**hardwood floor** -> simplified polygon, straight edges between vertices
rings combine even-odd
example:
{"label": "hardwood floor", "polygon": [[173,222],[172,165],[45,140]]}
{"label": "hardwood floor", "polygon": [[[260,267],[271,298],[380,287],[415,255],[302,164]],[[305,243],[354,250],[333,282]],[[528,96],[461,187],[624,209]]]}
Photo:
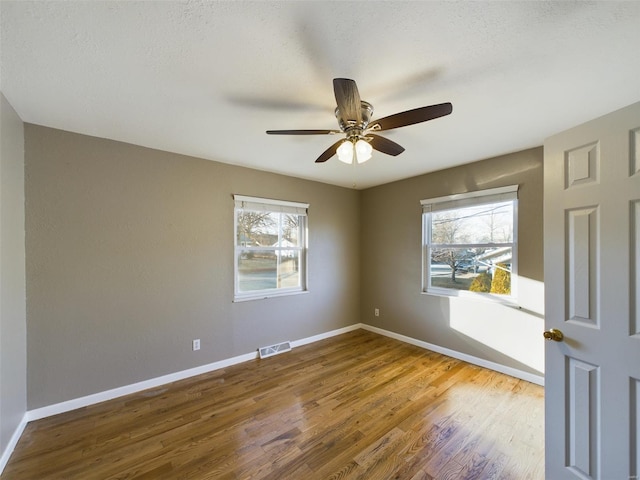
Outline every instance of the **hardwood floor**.
{"label": "hardwood floor", "polygon": [[358,330],[263,360],[251,361],[154,389],[29,423],[4,472],[1,480],[18,479],[304,479],[400,479],[404,480],[433,479],[544,479],[543,429],[543,388],[529,383],[362,330]]}

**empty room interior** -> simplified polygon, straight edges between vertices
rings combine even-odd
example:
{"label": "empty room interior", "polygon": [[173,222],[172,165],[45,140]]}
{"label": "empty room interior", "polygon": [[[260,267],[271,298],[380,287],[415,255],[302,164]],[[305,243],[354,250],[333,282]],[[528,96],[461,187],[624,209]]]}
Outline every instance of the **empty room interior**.
{"label": "empty room interior", "polygon": [[24,1],[0,0],[0,478],[5,479],[551,479],[632,479],[640,475],[640,289],[637,282],[640,259],[640,2],[466,2]]}

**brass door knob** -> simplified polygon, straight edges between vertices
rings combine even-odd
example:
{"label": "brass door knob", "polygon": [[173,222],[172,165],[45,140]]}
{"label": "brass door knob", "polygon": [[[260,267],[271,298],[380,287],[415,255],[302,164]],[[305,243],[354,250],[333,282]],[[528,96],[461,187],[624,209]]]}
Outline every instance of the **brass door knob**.
{"label": "brass door knob", "polygon": [[554,341],[559,342],[563,341],[564,336],[562,332],[560,330],[556,329],[551,329],[549,330],[544,332],[543,335],[545,339]]}

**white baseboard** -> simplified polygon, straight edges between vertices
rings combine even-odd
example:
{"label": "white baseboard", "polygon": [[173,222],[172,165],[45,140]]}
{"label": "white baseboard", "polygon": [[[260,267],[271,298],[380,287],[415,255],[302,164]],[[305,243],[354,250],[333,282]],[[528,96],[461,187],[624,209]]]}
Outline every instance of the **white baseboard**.
{"label": "white baseboard", "polygon": [[[0,475],[6,465],[28,422],[73,410],[140,391],[161,386],[165,384],[210,372],[250,360],[256,359],[258,355],[256,351],[205,365],[113,389],[32,410],[26,412],[21,422],[16,429],[9,443],[0,457]],[[544,386],[544,377],[509,367],[402,335],[365,324],[360,323],[291,342],[292,348],[316,342],[328,338],[359,329],[363,329],[473,364]]]}
{"label": "white baseboard", "polygon": [[[256,351],[205,365],[105,391],[75,399],[27,411],[22,421],[0,459],[0,474],[4,467],[28,422],[73,410],[126,395],[161,386],[173,382],[209,372],[258,358]],[[359,323],[353,325],[291,342],[292,347],[297,347],[359,329],[363,329],[429,350],[449,356],[472,364],[493,370],[543,386],[545,377],[526,372],[432,344],[399,334],[365,324]]]}
{"label": "white baseboard", "polygon": [[346,333],[363,328],[362,327],[362,324],[356,324],[349,326],[334,330],[303,339],[290,342],[292,347],[297,347],[319,341],[328,338]]}
{"label": "white baseboard", "polygon": [[360,328],[376,333],[407,343],[470,363],[475,365],[502,373],[539,385],[544,386],[544,377],[483,359],[423,341],[365,324],[360,324]]}
{"label": "white baseboard", "polygon": [[13,452],[28,422],[28,418],[26,412],[21,421],[14,432],[9,442],[0,457],[0,475],[1,475]]}
{"label": "white baseboard", "polygon": [[93,394],[63,402],[31,410],[27,412],[28,420],[33,421],[73,410],[141,391],[158,387],[162,385],[181,380],[198,375],[206,373],[257,358],[257,352],[252,352],[194,368],[173,373],[136,383]]}
{"label": "white baseboard", "polygon": [[[27,421],[33,421],[73,410],[141,391],[158,387],[173,382],[199,375],[258,358],[258,351],[248,353],[205,365],[132,384],[59,403],[27,411]],[[360,323],[350,326],[291,342],[292,348],[328,338],[361,328]]]}

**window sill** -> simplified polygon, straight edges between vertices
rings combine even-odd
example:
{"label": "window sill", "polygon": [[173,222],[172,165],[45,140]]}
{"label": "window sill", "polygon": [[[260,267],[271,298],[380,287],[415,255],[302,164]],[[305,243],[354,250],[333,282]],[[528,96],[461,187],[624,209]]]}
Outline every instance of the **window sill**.
{"label": "window sill", "polygon": [[280,297],[298,295],[305,294],[309,293],[309,290],[299,290],[294,291],[290,291],[274,293],[263,293],[252,295],[246,295],[234,297],[233,303],[238,303],[257,300],[263,300]]}
{"label": "window sill", "polygon": [[507,297],[501,297],[496,295],[458,291],[450,291],[439,289],[430,289],[421,291],[421,294],[441,297],[456,298],[462,299],[502,305],[516,308],[520,308],[516,297],[511,296]]}

